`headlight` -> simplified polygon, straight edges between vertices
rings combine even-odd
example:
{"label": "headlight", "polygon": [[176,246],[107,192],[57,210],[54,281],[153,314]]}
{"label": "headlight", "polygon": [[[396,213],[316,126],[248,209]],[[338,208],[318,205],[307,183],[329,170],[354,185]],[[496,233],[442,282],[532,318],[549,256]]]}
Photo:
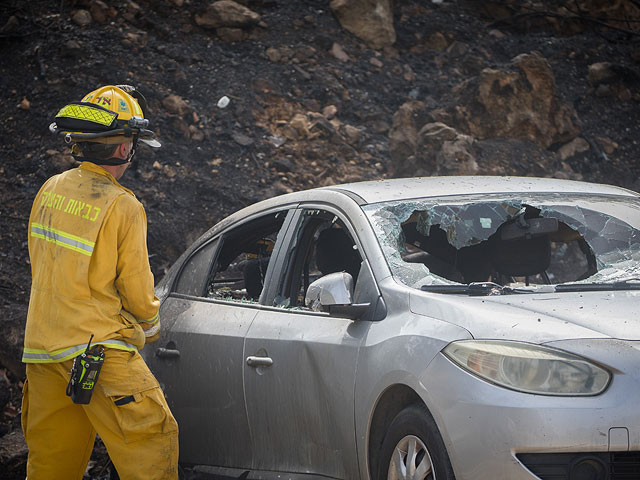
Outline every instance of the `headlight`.
{"label": "headlight", "polygon": [[587,396],[600,394],[606,389],[611,378],[610,373],[601,367],[581,357],[557,349],[536,345],[511,341],[487,340],[465,340],[451,343],[442,351],[448,358],[464,369],[492,383],[511,389],[527,393],[562,396]]}

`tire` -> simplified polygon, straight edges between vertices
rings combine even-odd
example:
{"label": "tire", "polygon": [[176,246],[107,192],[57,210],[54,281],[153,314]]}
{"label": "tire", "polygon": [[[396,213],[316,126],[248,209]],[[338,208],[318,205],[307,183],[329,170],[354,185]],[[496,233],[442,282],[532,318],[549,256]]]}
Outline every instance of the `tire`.
{"label": "tire", "polygon": [[378,471],[374,478],[378,480],[455,480],[455,478],[445,446],[435,422],[426,407],[420,404],[416,404],[408,407],[401,411],[392,421],[383,440],[378,459]]}

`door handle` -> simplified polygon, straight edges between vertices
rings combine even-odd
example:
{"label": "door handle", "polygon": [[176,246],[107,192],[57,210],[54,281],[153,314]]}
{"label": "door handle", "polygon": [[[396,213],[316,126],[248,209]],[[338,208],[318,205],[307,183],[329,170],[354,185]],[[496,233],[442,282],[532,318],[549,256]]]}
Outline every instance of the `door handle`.
{"label": "door handle", "polygon": [[179,350],[175,349],[162,348],[158,348],[155,353],[157,357],[162,358],[172,359],[173,358],[179,358],[180,354]]}
{"label": "door handle", "polygon": [[267,366],[266,367],[273,365],[273,360],[269,357],[254,356],[250,356],[246,358],[246,362],[248,366],[253,367]]}

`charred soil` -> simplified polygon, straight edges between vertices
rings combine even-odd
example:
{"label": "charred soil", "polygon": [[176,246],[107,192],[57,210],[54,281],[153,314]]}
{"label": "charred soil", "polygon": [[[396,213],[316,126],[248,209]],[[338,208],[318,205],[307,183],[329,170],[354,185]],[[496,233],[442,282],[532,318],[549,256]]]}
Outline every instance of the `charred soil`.
{"label": "charred soil", "polygon": [[[224,216],[256,201],[285,192],[333,184],[411,174],[468,173],[468,167],[452,166],[445,153],[430,160],[419,152],[400,168],[397,160],[404,152],[389,132],[404,130],[398,110],[407,103],[418,102],[410,121],[416,130],[439,121],[470,137],[465,152],[473,158],[471,173],[548,176],[588,180],[640,190],[638,144],[640,133],[640,45],[638,17],[612,20],[613,16],[591,11],[534,13],[516,1],[482,2],[494,9],[473,7],[476,2],[401,0],[394,2],[394,23],[397,39],[392,46],[376,51],[342,28],[326,0],[260,0],[240,2],[261,16],[258,23],[209,29],[196,21],[210,2],[199,0],[124,0],[32,1],[4,0],[0,9],[0,139],[0,300],[2,304],[0,369],[0,479],[24,478],[25,451],[20,432],[21,345],[30,288],[27,227],[32,200],[45,179],[75,165],[66,145],[46,130],[59,108],[103,84],[132,84],[142,91],[150,105],[152,126],[163,145],[160,150],[141,149],[121,183],[132,189],[147,208],[150,262],[158,280],[186,246]],[[554,101],[569,108],[572,128],[546,144],[535,137],[478,134],[468,116],[486,116],[487,104],[465,97],[487,72],[502,71],[522,53],[543,59],[553,73]],[[105,449],[98,449],[87,478],[105,478]],[[498,99],[518,94],[494,89],[492,96]],[[417,149],[428,145],[422,132]]]}

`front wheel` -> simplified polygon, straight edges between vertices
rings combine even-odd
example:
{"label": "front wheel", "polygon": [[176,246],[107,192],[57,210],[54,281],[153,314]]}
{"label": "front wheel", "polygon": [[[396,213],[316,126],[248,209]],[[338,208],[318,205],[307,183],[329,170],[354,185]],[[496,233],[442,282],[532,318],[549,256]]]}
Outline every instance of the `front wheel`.
{"label": "front wheel", "polygon": [[456,480],[445,447],[434,420],[424,405],[411,405],[400,412],[391,423],[381,446],[378,464],[377,480]]}

